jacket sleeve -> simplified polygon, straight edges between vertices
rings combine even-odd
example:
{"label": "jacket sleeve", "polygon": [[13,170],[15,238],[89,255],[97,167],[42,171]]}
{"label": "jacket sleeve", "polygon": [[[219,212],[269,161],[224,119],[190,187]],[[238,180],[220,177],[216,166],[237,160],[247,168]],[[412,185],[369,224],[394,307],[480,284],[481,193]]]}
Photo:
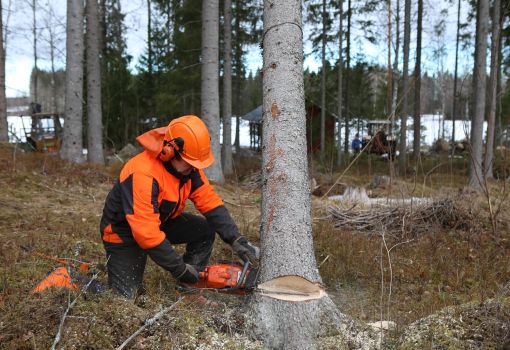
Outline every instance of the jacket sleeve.
{"label": "jacket sleeve", "polygon": [[219,234],[223,241],[231,245],[239,235],[239,231],[236,225],[220,197],[215,191],[202,170],[200,170],[192,174],[191,180],[192,182],[190,198],[193,202],[195,206],[206,218],[208,223],[213,230]]}

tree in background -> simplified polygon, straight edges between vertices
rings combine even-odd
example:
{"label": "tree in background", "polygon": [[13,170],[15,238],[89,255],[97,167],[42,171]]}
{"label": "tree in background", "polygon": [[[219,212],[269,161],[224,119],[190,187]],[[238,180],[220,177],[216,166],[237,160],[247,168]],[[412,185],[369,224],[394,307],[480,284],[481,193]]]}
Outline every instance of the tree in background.
{"label": "tree in background", "polygon": [[5,78],[5,48],[4,44],[3,23],[3,5],[1,0],[0,1],[0,142],[7,142],[9,139],[8,134],[7,111],[6,95]]}
{"label": "tree in background", "polygon": [[411,4],[412,0],[405,0],[404,9],[404,32],[403,55],[402,101],[400,128],[399,163],[399,169],[401,174],[404,174],[407,166],[407,130],[408,108],[408,98],[410,94],[409,77],[409,59],[410,47],[411,25]]}
{"label": "tree in background", "polygon": [[[242,92],[245,83],[246,71],[245,57],[247,52],[246,47],[251,44],[255,44],[259,42],[261,35],[261,29],[262,5],[260,0],[234,0],[233,13],[233,53],[232,57],[233,65],[233,112],[236,116],[235,144],[236,154],[240,154],[240,117],[254,108],[252,105],[245,106]],[[260,105],[261,99],[257,102],[256,106]]]}
{"label": "tree in background", "polygon": [[219,0],[211,0],[209,1],[203,1],[202,12],[202,64],[201,89],[202,111],[201,116],[208,127],[211,137],[211,146],[215,161],[212,166],[206,169],[207,176],[213,181],[219,183],[223,183],[224,179],[221,167],[221,150],[219,142],[220,121],[219,98],[219,84],[218,80],[219,68]]}
{"label": "tree in background", "polygon": [[479,189],[481,188],[484,174],[482,170],[483,140],[483,128],[486,100],[486,61],[487,39],[489,24],[489,0],[478,0],[477,5],[476,40],[475,41],[475,61],[473,79],[474,77],[473,94],[474,112],[472,116],[470,145],[471,145],[470,155],[471,155],[469,178],[469,185],[474,188]]}
{"label": "tree in background", "polygon": [[420,157],[421,138],[421,111],[422,113],[421,104],[421,61],[423,16],[423,0],[417,0],[418,6],[417,32],[416,41],[416,56],[414,74],[414,102],[413,125],[413,158],[416,162]]}
{"label": "tree in background", "polygon": [[102,79],[101,85],[102,89],[102,110],[103,116],[104,138],[106,145],[115,149],[120,149],[126,144],[133,141],[135,136],[139,134],[139,120],[143,117],[139,117],[134,111],[137,100],[134,95],[133,91],[131,74],[128,68],[131,57],[126,54],[124,15],[121,10],[120,0],[105,0],[104,9],[104,23],[103,54],[102,58],[103,62]]}
{"label": "tree in background", "polygon": [[100,33],[98,4],[97,0],[87,0],[86,11],[86,58],[87,104],[87,120],[88,124],[87,134],[88,140],[87,145],[88,151],[87,155],[89,163],[104,164],[103,143],[102,107],[101,98],[101,76],[100,53]]}
{"label": "tree in background", "polygon": [[231,10],[232,2],[231,0],[224,0],[224,49],[223,60],[224,64],[223,69],[223,109],[222,113],[223,117],[223,141],[222,150],[223,172],[225,176],[229,176],[233,174],[232,145],[231,137],[232,103],[232,67],[231,62],[232,40],[232,14]]}
{"label": "tree in background", "polygon": [[342,141],[341,128],[343,117],[343,53],[343,0],[339,0],[338,9],[339,24],[338,37],[339,53],[337,69],[337,74],[338,78],[337,85],[337,150],[337,166],[341,166],[342,162]]}
{"label": "tree in background", "polygon": [[487,135],[486,150],[484,161],[484,173],[487,178],[493,178],[493,163],[495,127],[497,100],[497,88],[499,77],[499,55],[500,51],[499,47],[500,43],[501,27],[501,20],[500,11],[501,4],[500,0],[493,0],[492,19],[491,55],[491,56],[489,90],[489,99]]}
{"label": "tree in background", "polygon": [[84,54],[83,25],[83,2],[80,0],[67,0],[67,23],[66,54],[66,74],[65,109],[63,137],[60,155],[64,159],[79,163],[83,161],[82,119],[83,115],[83,109],[82,105],[83,95],[83,58]]}

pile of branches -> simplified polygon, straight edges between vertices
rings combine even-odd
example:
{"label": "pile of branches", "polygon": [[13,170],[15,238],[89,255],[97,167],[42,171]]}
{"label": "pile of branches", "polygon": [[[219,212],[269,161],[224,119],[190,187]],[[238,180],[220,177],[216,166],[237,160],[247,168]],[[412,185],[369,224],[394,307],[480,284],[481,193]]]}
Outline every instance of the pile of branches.
{"label": "pile of branches", "polygon": [[368,209],[360,209],[355,206],[348,209],[337,207],[330,207],[328,210],[334,223],[335,228],[341,228],[355,230],[359,232],[371,234],[379,234],[383,232],[398,237],[417,237],[425,234],[434,232],[437,228],[452,229],[467,229],[473,226],[477,221],[475,215],[471,209],[462,201],[449,198],[439,199],[427,204],[423,204],[391,207],[380,207]]}

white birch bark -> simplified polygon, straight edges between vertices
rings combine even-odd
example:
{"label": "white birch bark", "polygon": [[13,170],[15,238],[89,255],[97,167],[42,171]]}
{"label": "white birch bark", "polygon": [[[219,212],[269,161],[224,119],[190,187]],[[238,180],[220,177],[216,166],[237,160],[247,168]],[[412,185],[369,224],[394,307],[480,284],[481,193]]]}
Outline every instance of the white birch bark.
{"label": "white birch bark", "polygon": [[478,0],[478,13],[476,43],[476,57],[474,94],[475,98],[474,103],[474,112],[472,121],[471,136],[471,159],[470,166],[469,185],[474,188],[481,188],[484,175],[482,169],[483,141],[483,124],[485,111],[486,91],[486,61],[487,39],[489,24],[489,0]]}
{"label": "white birch bark", "polygon": [[224,0],[224,65],[223,88],[223,150],[222,154],[223,166],[223,173],[227,176],[233,174],[232,145],[231,134],[232,100],[232,66],[231,61],[232,39],[232,0]]}
{"label": "white birch bark", "polygon": [[0,141],[4,142],[8,142],[8,134],[7,111],[6,95],[5,76],[5,50],[4,46],[3,23],[3,5],[1,0],[0,1]]}
{"label": "white birch bark", "polygon": [[219,92],[219,0],[202,1],[202,51],[201,84],[201,103],[202,118],[208,127],[210,133],[212,150],[216,161],[208,168],[205,171],[209,179],[218,183],[223,183],[224,179],[221,164],[221,151],[219,139],[220,125]]}
{"label": "white birch bark", "polygon": [[83,94],[83,57],[84,53],[83,26],[83,0],[67,0],[67,17],[66,60],[66,80],[64,128],[62,147],[60,152],[61,158],[76,162],[83,162],[82,148],[83,148],[82,134]]}

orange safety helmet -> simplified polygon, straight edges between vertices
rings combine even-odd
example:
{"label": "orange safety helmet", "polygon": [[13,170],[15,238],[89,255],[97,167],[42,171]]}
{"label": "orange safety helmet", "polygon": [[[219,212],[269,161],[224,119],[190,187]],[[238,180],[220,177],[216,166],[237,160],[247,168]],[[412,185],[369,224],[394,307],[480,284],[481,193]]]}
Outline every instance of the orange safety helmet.
{"label": "orange safety helmet", "polygon": [[214,157],[211,149],[209,132],[204,122],[196,116],[192,115],[186,115],[172,120],[169,124],[164,137],[164,145],[159,158],[164,161],[168,161],[174,157],[177,152],[181,158],[189,164],[198,169],[204,169],[211,165],[214,161]]}

